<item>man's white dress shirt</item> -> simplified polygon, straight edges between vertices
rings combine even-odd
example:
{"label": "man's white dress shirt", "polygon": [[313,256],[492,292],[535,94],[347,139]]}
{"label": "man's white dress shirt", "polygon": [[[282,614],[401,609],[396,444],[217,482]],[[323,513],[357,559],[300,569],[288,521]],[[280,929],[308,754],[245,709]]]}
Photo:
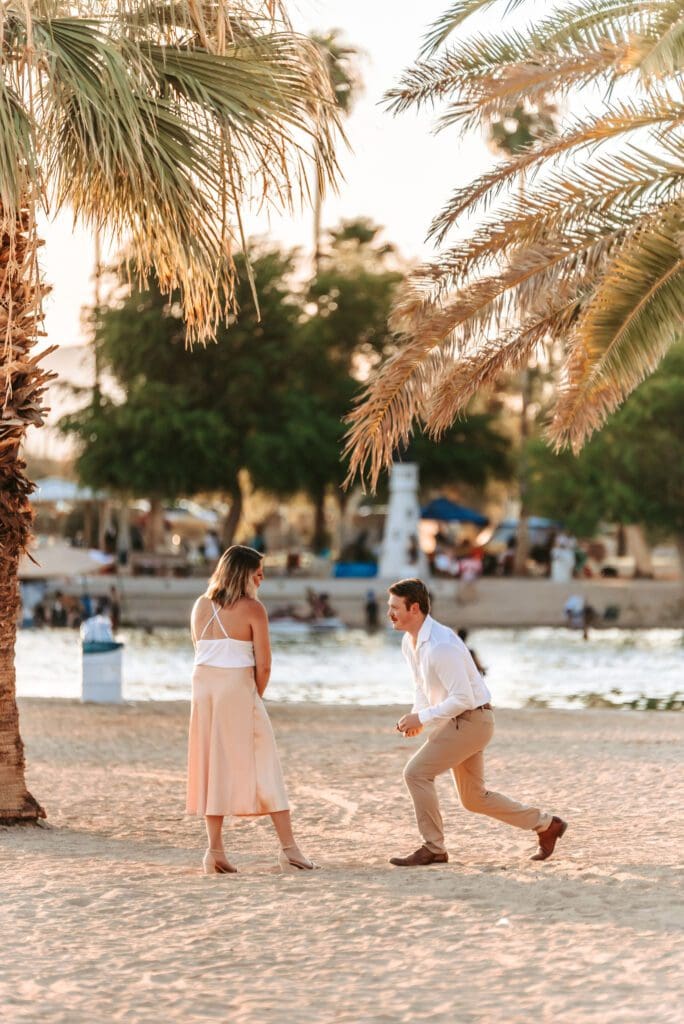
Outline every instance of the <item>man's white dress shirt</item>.
{"label": "man's white dress shirt", "polygon": [[405,633],[402,642],[402,651],[411,669],[415,686],[415,697],[412,712],[418,713],[421,724],[446,721],[468,710],[473,710],[490,701],[491,695],[465,644],[451,629],[439,623],[428,614],[425,619],[418,635],[415,649],[410,634]]}

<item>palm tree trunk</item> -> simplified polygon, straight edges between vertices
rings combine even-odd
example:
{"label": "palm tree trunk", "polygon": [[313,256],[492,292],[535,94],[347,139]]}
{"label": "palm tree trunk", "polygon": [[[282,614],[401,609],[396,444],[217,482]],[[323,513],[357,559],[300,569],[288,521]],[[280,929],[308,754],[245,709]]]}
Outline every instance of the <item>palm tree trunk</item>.
{"label": "palm tree trunk", "polygon": [[37,249],[39,244],[27,203],[15,232],[0,235],[0,824],[37,820],[46,814],[26,789],[23,745],[20,734],[15,691],[16,680],[14,659],[16,628],[20,607],[18,576],[19,556],[29,543],[33,514],[29,498],[34,486],[24,475],[25,464],[20,455],[21,447],[28,426],[41,426],[44,419],[42,395],[47,382],[54,376],[39,367],[41,357],[29,354],[37,340],[40,315],[41,287],[37,270]]}
{"label": "palm tree trunk", "polygon": [[683,589],[684,587],[684,534],[678,533],[675,537],[675,541],[678,555],[680,572],[680,582]]}
{"label": "palm tree trunk", "polygon": [[239,480],[236,480],[234,487],[230,490],[231,500],[230,508],[223,523],[221,539],[224,547],[229,547],[233,542],[242,515],[243,503],[243,498],[242,489]]}
{"label": "palm tree trunk", "polygon": [[317,175],[315,182],[314,206],[313,215],[313,270],[315,279],[319,276],[320,272],[322,254],[321,249],[322,219],[322,198],[320,182]]}
{"label": "palm tree trunk", "polygon": [[312,495],[314,504],[314,530],[312,542],[313,551],[317,554],[321,553],[328,547],[328,539],[325,514],[325,490],[321,491]]}
{"label": "palm tree trunk", "polygon": [[164,523],[162,501],[158,498],[152,498],[150,502],[150,510],[147,521],[145,533],[145,550],[152,553],[156,552],[163,547],[164,533]]}
{"label": "palm tree trunk", "polygon": [[[19,611],[18,556],[0,558],[0,824],[12,824],[23,821],[34,821],[45,816],[45,812],[26,789],[24,751],[19,729],[19,718],[15,695],[15,684],[16,680],[14,658],[17,616]],[[6,504],[3,499],[3,517]]]}

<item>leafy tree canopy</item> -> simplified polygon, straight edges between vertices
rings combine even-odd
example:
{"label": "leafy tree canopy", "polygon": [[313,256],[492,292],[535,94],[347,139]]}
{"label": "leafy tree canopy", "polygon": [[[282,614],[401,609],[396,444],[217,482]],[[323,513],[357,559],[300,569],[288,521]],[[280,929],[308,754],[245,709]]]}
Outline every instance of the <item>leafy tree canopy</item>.
{"label": "leafy tree canopy", "polygon": [[644,524],[654,535],[684,537],[684,363],[684,344],[680,343],[669,355],[658,372],[641,385],[628,404],[610,418],[603,431],[575,458],[565,451],[555,456],[539,439],[531,442],[529,450],[529,499],[531,509],[540,514],[563,518],[570,529],[581,535],[591,534],[600,519]]}

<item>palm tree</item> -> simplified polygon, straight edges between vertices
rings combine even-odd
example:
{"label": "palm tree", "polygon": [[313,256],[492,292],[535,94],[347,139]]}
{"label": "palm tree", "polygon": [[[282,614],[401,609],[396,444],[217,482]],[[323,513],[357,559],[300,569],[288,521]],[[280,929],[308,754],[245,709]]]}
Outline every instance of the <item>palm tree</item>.
{"label": "palm tree", "polygon": [[[375,375],[350,418],[351,473],[368,470],[373,482],[418,418],[437,436],[482,388],[492,384],[502,369],[518,370],[551,338],[562,343],[565,355],[559,392],[548,436],[557,447],[571,445],[576,451],[652,370],[682,331],[684,267],[681,245],[684,170],[682,68],[684,64],[684,0],[571,0],[522,30],[495,30],[446,45],[453,32],[475,13],[492,7],[504,11],[524,6],[525,0],[457,0],[428,34],[420,61],[388,96],[393,111],[445,101],[441,125],[469,130],[502,116],[521,102],[535,103],[599,85],[605,97],[601,111],[570,120],[556,138],[545,138],[454,193],[431,226],[432,239],[441,244],[465,215],[491,209],[466,241],[455,241],[413,275],[392,319],[400,339],[397,353]],[[525,175],[527,184],[524,203],[514,187]]]}
{"label": "palm tree", "polygon": [[241,245],[241,203],[245,194],[283,207],[298,195],[310,196],[310,168],[322,183],[335,177],[334,145],[339,116],[326,69],[314,44],[292,32],[280,4],[274,0],[169,0],[63,3],[52,0],[3,2],[0,11],[0,384],[2,391],[0,430],[0,822],[33,820],[45,814],[26,789],[15,695],[14,645],[18,603],[17,561],[29,542],[32,518],[29,497],[33,489],[19,452],[27,429],[44,422],[43,396],[50,377],[32,351],[40,335],[42,284],[38,262],[37,209],[71,207],[75,216],[96,230],[107,229],[127,244],[142,274],[152,269],[165,291],[179,290],[191,342],[208,340],[233,303],[233,244]]}
{"label": "palm tree", "polygon": [[[358,66],[359,50],[343,43],[341,30],[333,29],[322,35],[313,32],[310,37],[320,51],[328,71],[334,94],[340,113],[346,117],[350,114],[354,102],[361,89],[361,79]],[[313,263],[315,276],[319,273],[322,254],[321,246],[322,228],[322,192],[317,186],[314,198],[314,252]]]}

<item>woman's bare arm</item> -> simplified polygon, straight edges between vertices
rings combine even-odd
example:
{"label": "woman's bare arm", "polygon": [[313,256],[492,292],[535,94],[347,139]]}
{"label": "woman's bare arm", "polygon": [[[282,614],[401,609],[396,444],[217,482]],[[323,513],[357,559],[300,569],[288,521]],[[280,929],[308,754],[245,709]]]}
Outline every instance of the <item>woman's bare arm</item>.
{"label": "woman's bare arm", "polygon": [[250,618],[255,658],[255,677],[258,694],[262,697],[269,682],[271,670],[271,651],[267,613],[263,605],[255,600],[250,611]]}
{"label": "woman's bare arm", "polygon": [[201,631],[199,628],[200,618],[200,609],[202,606],[203,597],[199,597],[196,601],[192,609],[190,627],[193,646],[196,647],[198,636]]}

